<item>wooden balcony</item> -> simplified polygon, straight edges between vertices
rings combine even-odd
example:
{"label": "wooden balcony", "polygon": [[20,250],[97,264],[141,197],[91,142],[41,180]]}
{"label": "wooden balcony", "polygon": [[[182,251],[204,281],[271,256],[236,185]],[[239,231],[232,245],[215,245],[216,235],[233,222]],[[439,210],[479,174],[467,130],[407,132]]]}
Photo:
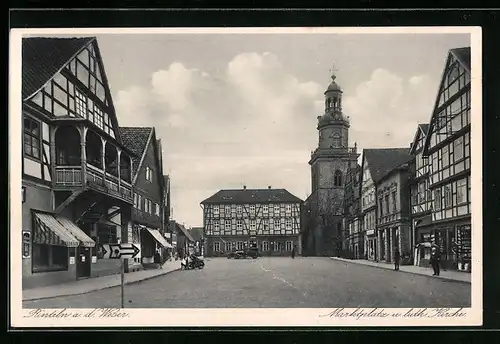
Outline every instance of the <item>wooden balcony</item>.
{"label": "wooden balcony", "polygon": [[136,208],[132,208],[132,221],[135,221],[149,226],[155,228],[160,228],[161,226],[161,219],[160,217],[153,214],[150,214],[146,212]]}
{"label": "wooden balcony", "polygon": [[118,181],[118,178],[106,172],[106,173],[96,168],[91,165],[87,164],[86,176],[85,181],[82,181],[82,166],[56,166],[55,187],[63,189],[78,187],[88,187],[92,189],[119,199],[131,204],[133,204],[133,193],[131,184],[123,180]]}

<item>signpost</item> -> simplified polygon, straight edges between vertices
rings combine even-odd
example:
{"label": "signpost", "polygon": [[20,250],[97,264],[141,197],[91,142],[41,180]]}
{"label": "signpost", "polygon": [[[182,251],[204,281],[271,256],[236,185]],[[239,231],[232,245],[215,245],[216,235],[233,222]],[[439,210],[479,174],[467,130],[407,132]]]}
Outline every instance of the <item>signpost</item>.
{"label": "signpost", "polygon": [[137,256],[140,252],[140,248],[133,243],[118,243],[114,244],[105,244],[101,246],[103,253],[103,259],[121,259],[121,308],[124,308],[124,276],[125,268],[124,259],[131,259]]}

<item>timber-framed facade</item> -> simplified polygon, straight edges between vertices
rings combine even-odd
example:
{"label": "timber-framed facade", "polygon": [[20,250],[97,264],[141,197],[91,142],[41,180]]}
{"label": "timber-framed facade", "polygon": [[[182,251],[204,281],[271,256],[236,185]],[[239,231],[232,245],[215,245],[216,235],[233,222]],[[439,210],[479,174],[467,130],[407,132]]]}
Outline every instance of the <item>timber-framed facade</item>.
{"label": "timber-framed facade", "polygon": [[300,222],[301,200],[283,189],[245,189],[237,190],[222,190],[202,202],[204,218],[205,251],[208,256],[221,256],[235,250],[243,250],[250,247],[256,247],[262,256],[276,256],[291,255],[293,248],[298,255],[301,251],[300,234]]}

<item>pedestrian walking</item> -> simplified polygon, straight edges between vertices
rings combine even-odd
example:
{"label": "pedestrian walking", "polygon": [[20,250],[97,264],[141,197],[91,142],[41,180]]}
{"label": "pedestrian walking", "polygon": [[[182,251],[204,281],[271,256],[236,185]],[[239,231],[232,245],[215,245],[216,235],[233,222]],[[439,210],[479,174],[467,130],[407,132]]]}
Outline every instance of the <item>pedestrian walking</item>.
{"label": "pedestrian walking", "polygon": [[291,256],[293,260],[295,257],[295,245],[292,249]]}
{"label": "pedestrian walking", "polygon": [[158,268],[161,269],[163,264],[161,255],[159,250],[156,250],[154,257],[154,261],[157,265]]}
{"label": "pedestrian walking", "polygon": [[399,271],[400,260],[401,258],[400,252],[398,248],[395,249],[394,257],[395,271]]}
{"label": "pedestrian walking", "polygon": [[435,247],[432,248],[430,262],[433,269],[433,276],[439,276],[440,274],[440,259],[439,250]]}

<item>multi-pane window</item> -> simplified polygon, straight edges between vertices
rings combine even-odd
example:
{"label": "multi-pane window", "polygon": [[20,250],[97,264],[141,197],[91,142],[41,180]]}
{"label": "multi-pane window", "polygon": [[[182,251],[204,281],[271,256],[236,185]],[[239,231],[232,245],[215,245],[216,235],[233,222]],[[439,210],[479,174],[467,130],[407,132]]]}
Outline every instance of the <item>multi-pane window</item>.
{"label": "multi-pane window", "polygon": [[[104,114],[102,110],[94,104],[94,123],[98,128],[103,129],[104,129]],[[107,115],[106,116],[107,118]]]}
{"label": "multi-pane window", "polygon": [[397,204],[396,191],[393,191],[391,195],[392,199],[393,211],[395,214],[397,211]]}
{"label": "multi-pane window", "polygon": [[249,208],[250,215],[254,215],[255,213],[255,205],[250,205]]}
{"label": "multi-pane window", "polygon": [[266,204],[261,206],[263,207],[262,208],[263,214],[267,215],[268,213],[268,205]]}
{"label": "multi-pane window", "polygon": [[274,207],[274,214],[275,216],[279,216],[280,214],[280,206],[277,204],[275,204]]}
{"label": "multi-pane window", "polygon": [[237,220],[236,225],[236,227],[237,231],[241,231],[243,228],[243,224],[242,220]]}
{"label": "multi-pane window", "polygon": [[216,233],[214,234],[219,234],[220,226],[219,220],[214,220],[214,230]]}
{"label": "multi-pane window", "polygon": [[226,205],[224,208],[224,211],[226,216],[230,216],[231,212],[231,207],[230,205]]}
{"label": "multi-pane window", "polygon": [[215,215],[219,215],[219,205],[213,205],[212,210],[213,210],[213,214]]}
{"label": "multi-pane window", "polygon": [[447,208],[451,207],[452,205],[452,191],[451,186],[445,186],[444,189],[444,207]]}
{"label": "multi-pane window", "polygon": [[288,252],[292,251],[293,245],[294,244],[290,241],[287,241],[286,244],[286,251],[290,251]]}
{"label": "multi-pane window", "polygon": [[436,189],[435,191],[434,189],[434,210],[440,210],[442,206],[442,202],[441,191],[440,189]]}
{"label": "multi-pane window", "polygon": [[254,231],[256,228],[256,220],[252,219],[251,221],[250,219],[250,230]]}
{"label": "multi-pane window", "polygon": [[24,119],[24,154],[32,158],[39,159],[41,158],[40,148],[41,134],[41,130],[40,123],[35,120],[25,116]]}
{"label": "multi-pane window", "polygon": [[287,213],[291,213],[292,209],[292,205],[290,204],[286,204],[286,211]]}
{"label": "multi-pane window", "polygon": [[456,195],[456,204],[459,205],[467,202],[467,181],[466,179],[462,179],[457,181],[457,187],[456,185],[457,190]]}
{"label": "multi-pane window", "polygon": [[237,214],[242,214],[242,208],[243,210],[242,205],[237,205],[236,208]]}
{"label": "multi-pane window", "polygon": [[243,243],[242,241],[238,241],[237,244],[237,250],[242,250],[243,248]]}
{"label": "multi-pane window", "polygon": [[286,220],[286,229],[288,230],[292,228],[292,219],[288,218]]}
{"label": "multi-pane window", "polygon": [[227,251],[231,251],[231,242],[225,242],[225,249],[226,253]]}
{"label": "multi-pane window", "polygon": [[264,241],[262,243],[262,250],[265,251],[269,251],[269,243],[270,242]]}
{"label": "multi-pane window", "polygon": [[76,114],[84,118],[87,118],[87,98],[82,93],[77,90],[75,90],[76,98],[75,96],[76,108]]}
{"label": "multi-pane window", "polygon": [[214,242],[214,250],[215,252],[219,252],[220,250],[220,242],[216,241],[218,242]]}
{"label": "multi-pane window", "polygon": [[262,222],[262,228],[265,234],[268,234],[269,232],[269,219],[263,219]]}
{"label": "multi-pane window", "polygon": [[274,251],[281,251],[281,243],[279,242],[274,242]]}

